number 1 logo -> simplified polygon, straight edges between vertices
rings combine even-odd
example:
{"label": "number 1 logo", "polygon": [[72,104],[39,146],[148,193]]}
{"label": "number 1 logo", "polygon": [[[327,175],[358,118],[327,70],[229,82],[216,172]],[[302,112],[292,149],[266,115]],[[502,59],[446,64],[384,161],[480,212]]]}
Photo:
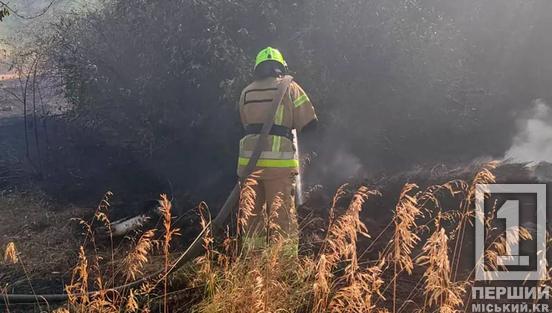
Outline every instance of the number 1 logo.
{"label": "number 1 logo", "polygon": [[[475,205],[475,242],[476,280],[492,281],[497,280],[540,280],[546,278],[546,257],[545,253],[546,233],[546,184],[479,184],[476,186]],[[488,271],[485,268],[485,196],[493,194],[536,194],[537,198],[536,208],[537,218],[536,240],[537,246],[536,261],[537,269],[533,271],[510,271],[506,270]],[[520,255],[519,248],[520,244],[519,221],[519,211],[520,207],[519,200],[507,200],[497,211],[497,218],[506,220],[506,247],[505,255],[497,256],[497,260],[491,260],[500,266],[529,266],[530,257],[526,255]]]}

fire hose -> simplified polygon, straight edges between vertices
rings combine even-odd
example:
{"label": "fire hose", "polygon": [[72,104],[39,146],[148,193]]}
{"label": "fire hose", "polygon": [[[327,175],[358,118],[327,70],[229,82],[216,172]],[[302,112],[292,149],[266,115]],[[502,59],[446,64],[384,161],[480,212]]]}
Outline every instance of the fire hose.
{"label": "fire hose", "polygon": [[[202,238],[206,230],[210,228],[221,229],[230,216],[232,212],[236,207],[239,200],[240,192],[240,182],[237,182],[220,210],[214,219],[209,222],[188,247],[177,259],[167,272],[163,273],[163,269],[157,272],[129,283],[108,289],[108,291],[123,291],[141,284],[151,279],[159,278],[162,273],[161,279],[167,277],[188,262],[201,255],[203,251]],[[274,117],[276,114],[278,107],[282,101],[286,91],[293,80],[293,76],[285,75],[280,82],[276,96],[272,101],[273,110],[263,125],[256,145],[249,161],[244,171],[245,175],[242,178],[249,176],[254,170],[258,159],[259,159],[263,150],[262,142],[265,142],[274,123]],[[65,293],[59,294],[2,294],[0,297],[0,304],[30,304],[39,302],[50,303],[67,301],[69,295]],[[99,293],[99,291],[92,291],[87,294],[93,296]],[[77,297],[83,295],[76,295]]]}

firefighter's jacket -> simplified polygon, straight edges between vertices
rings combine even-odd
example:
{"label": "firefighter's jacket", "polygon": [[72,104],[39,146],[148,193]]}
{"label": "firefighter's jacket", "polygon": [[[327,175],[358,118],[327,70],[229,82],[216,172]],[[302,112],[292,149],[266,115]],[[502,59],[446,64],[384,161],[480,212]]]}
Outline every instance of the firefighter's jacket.
{"label": "firefighter's jacket", "polygon": [[[291,139],[287,136],[271,135],[270,134],[264,143],[262,152],[257,164],[255,171],[260,172],[261,178],[267,179],[284,177],[297,173],[299,165],[298,157]],[[239,103],[240,118],[244,128],[256,124],[263,124],[273,111],[272,102],[277,93],[277,89],[281,78],[270,77],[260,80],[254,81],[242,91]],[[299,133],[303,127],[317,119],[313,105],[305,92],[296,82],[292,82],[286,92],[276,112],[274,123],[275,127],[281,129],[296,129]],[[242,178],[244,169],[247,165],[259,138],[259,134],[250,133],[244,136],[240,141],[238,165],[238,175]]]}

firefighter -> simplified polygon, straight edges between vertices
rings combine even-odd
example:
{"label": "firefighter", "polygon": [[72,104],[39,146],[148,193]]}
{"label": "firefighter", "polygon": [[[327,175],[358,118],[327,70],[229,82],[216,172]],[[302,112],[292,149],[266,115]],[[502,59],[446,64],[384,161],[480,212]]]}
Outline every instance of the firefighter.
{"label": "firefighter", "polygon": [[[317,120],[313,105],[308,96],[299,84],[292,82],[286,91],[282,101],[279,105],[274,120],[274,125],[271,129],[253,173],[249,178],[254,180],[255,202],[253,215],[245,225],[244,244],[254,249],[263,248],[275,238],[282,238],[290,242],[296,255],[298,243],[298,229],[295,205],[294,206],[295,180],[299,167],[298,155],[294,149],[292,128],[298,133],[315,127]],[[273,99],[276,95],[278,86],[282,78],[287,72],[287,65],[281,52],[275,48],[267,47],[259,52],[256,58],[254,69],[254,81],[242,91],[239,103],[240,118],[245,130],[245,135],[240,141],[238,168],[238,176],[244,180],[244,171],[255,147],[263,124],[274,109],[272,105]],[[269,222],[274,226],[268,228]]]}

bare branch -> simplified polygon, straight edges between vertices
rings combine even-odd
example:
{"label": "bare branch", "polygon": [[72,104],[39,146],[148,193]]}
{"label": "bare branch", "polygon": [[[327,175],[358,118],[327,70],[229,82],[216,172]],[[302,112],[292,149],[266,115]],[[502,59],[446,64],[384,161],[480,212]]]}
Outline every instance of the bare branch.
{"label": "bare branch", "polygon": [[9,4],[5,2],[0,0],[0,6],[6,9],[12,14],[22,19],[29,20],[37,18],[43,16],[54,4],[57,0],[51,0],[50,2],[42,11],[35,15],[27,16],[21,14],[16,10],[8,5]]}

